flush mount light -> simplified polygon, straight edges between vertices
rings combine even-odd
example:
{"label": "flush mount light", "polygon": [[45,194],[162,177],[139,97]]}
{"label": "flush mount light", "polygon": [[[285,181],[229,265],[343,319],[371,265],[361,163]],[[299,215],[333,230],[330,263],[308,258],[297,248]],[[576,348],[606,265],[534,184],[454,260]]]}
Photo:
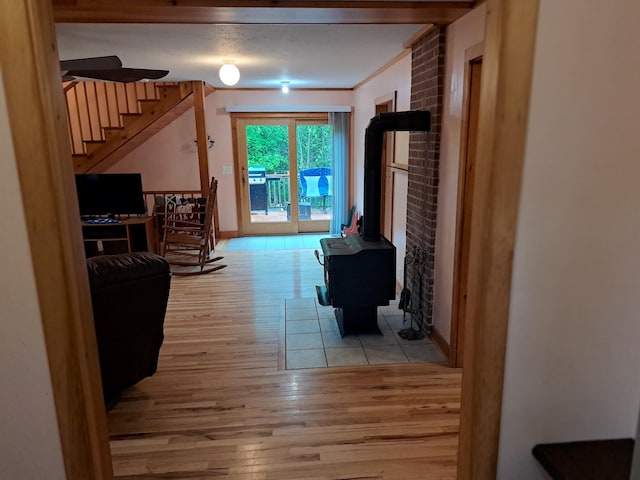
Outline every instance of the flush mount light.
{"label": "flush mount light", "polygon": [[287,94],[289,91],[289,82],[287,81],[282,81],[281,84],[281,89],[282,93]]}
{"label": "flush mount light", "polygon": [[237,67],[233,62],[229,60],[225,60],[219,71],[219,75],[220,79],[225,85],[230,86],[237,84],[240,78],[240,73]]}

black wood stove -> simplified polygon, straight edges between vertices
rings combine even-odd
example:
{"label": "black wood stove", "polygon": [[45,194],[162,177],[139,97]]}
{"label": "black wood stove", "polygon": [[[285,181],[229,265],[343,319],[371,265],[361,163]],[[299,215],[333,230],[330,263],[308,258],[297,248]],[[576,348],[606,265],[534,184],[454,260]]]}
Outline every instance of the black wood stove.
{"label": "black wood stove", "polygon": [[324,256],[324,272],[325,286],[316,286],[319,302],[323,305],[335,307],[335,313],[341,335],[368,333],[380,333],[377,322],[377,306],[388,305],[390,300],[395,299],[396,255],[395,246],[380,233],[380,225],[383,134],[388,131],[428,131],[430,127],[430,111],[408,111],[404,112],[383,113],[371,119],[370,123],[365,132],[364,189],[364,201],[362,227],[361,233],[341,238],[327,238],[319,240]]}

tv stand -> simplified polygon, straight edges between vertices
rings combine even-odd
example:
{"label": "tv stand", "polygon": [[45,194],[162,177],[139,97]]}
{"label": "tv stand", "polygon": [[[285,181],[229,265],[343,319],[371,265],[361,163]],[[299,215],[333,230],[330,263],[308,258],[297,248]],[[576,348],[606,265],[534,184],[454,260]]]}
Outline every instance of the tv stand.
{"label": "tv stand", "polygon": [[82,222],[82,229],[86,258],[104,254],[127,253],[141,251],[157,252],[157,237],[153,216],[141,216],[123,219],[116,223],[106,223]]}

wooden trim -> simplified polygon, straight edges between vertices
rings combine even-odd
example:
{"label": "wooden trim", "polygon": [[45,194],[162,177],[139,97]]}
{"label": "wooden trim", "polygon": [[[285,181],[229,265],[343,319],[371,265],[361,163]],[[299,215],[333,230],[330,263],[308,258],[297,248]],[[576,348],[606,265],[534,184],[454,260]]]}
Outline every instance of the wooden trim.
{"label": "wooden trim", "polygon": [[391,60],[368,76],[353,87],[351,90],[356,90],[388,69],[397,63],[405,57],[411,53],[411,50],[405,49],[395,57]]}
{"label": "wooden trim", "polygon": [[299,221],[299,211],[297,202],[291,201],[291,221],[253,223],[247,213],[250,200],[243,179],[246,174],[244,169],[247,164],[246,139],[245,128],[249,125],[276,125],[287,126],[289,138],[289,156],[290,164],[289,179],[290,199],[298,198],[296,149],[296,126],[301,125],[313,124],[327,125],[329,115],[325,112],[303,112],[299,113],[279,112],[231,112],[230,117],[232,132],[234,159],[238,225],[240,236],[251,235],[267,235],[290,234],[317,232],[327,232],[330,223],[326,220],[306,221]]}
{"label": "wooden trim", "polygon": [[[233,92],[235,91],[240,92],[261,91],[278,92],[282,91],[280,86],[278,87],[269,87],[271,88],[263,87],[260,88],[256,87],[245,88],[237,87],[217,87],[215,91]],[[290,92],[301,91],[309,91],[324,92],[328,91],[339,92],[349,92],[353,91],[355,87],[349,88],[343,87],[337,88],[321,88],[301,87],[297,87],[290,85]]]}
{"label": "wooden trim", "polygon": [[206,115],[204,85],[202,81],[193,81],[192,86],[194,106],[196,137],[199,170],[200,184],[202,195],[205,196],[209,190],[209,186],[211,182],[209,171],[208,146],[206,124]]}
{"label": "wooden trim", "polygon": [[463,220],[468,149],[469,119],[471,80],[471,63],[481,57],[483,52],[483,43],[479,43],[465,50],[462,110],[459,150],[459,165],[457,189],[457,201],[454,248],[453,282],[451,316],[451,332],[450,339],[451,353],[448,364],[452,367],[462,367],[461,360],[459,353],[458,342],[465,341],[459,338],[459,307],[460,295],[461,257]]}
{"label": "wooden trim", "polygon": [[68,480],[109,480],[113,478],[100,376],[87,273],[81,234],[80,217],[74,183],[63,93],[60,82],[56,40],[50,3],[34,0],[26,0],[19,2],[0,2],[0,59],[3,66],[2,76],[6,93],[7,106],[25,212],[25,216],[47,353],[66,474]]}
{"label": "wooden trim", "polygon": [[409,166],[405,164],[395,163],[391,164],[390,167],[394,170],[405,172],[408,172],[409,168]]}
{"label": "wooden trim", "polygon": [[107,0],[76,1],[62,0],[53,0],[55,22],[113,23],[151,23],[228,24],[377,24],[449,24],[470,11],[474,2],[426,1],[369,1],[347,2],[340,0],[283,0],[276,2],[269,0],[188,0],[168,2],[164,0],[130,0],[125,10],[120,3]]}
{"label": "wooden trim", "polygon": [[393,91],[375,98],[374,103],[375,107],[381,105],[388,103],[390,104],[390,110],[388,111],[394,112],[396,111],[397,91],[395,90]]}
{"label": "wooden trim", "polygon": [[288,119],[294,117],[300,120],[317,120],[326,122],[328,118],[328,112],[231,112],[230,114],[232,118],[261,119]]}
{"label": "wooden trim", "polygon": [[[295,225],[295,229],[290,230],[294,233],[299,233],[299,217],[300,219],[298,188],[298,172],[297,151],[296,118],[291,118],[288,122],[288,130],[289,140],[288,144],[289,148],[289,175],[291,214],[291,225]],[[287,232],[286,227],[281,230],[279,228],[276,232]],[[264,229],[268,232],[270,229]]]}
{"label": "wooden trim", "polygon": [[238,230],[238,236],[241,237],[245,234],[243,225],[242,204],[242,194],[241,190],[243,186],[242,181],[242,177],[243,173],[241,167],[240,154],[238,146],[238,123],[240,119],[237,114],[231,112],[230,119],[233,158],[235,174],[235,186],[236,208],[236,215]]}
{"label": "wooden trim", "polygon": [[241,236],[238,230],[229,231],[225,231],[221,230],[219,233],[219,238],[222,239],[227,239],[238,238]]}
{"label": "wooden trim", "polygon": [[63,82],[63,91],[65,94],[71,89],[75,87],[78,83],[79,82],[73,81]]}
{"label": "wooden trim", "polygon": [[431,331],[431,335],[430,336],[433,341],[447,359],[451,358],[450,357],[450,350],[449,345],[437,328],[433,327]]}
{"label": "wooden trim", "polygon": [[457,480],[464,480],[496,478],[507,331],[511,290],[511,276],[528,116],[539,0],[488,0],[478,139],[474,203],[477,213],[472,220],[469,282],[470,286],[467,304],[467,334],[465,340],[465,365],[463,376],[458,471]]}
{"label": "wooden trim", "polygon": [[470,47],[465,50],[465,63],[468,63],[478,59],[483,56],[484,52],[484,42],[480,42]]}

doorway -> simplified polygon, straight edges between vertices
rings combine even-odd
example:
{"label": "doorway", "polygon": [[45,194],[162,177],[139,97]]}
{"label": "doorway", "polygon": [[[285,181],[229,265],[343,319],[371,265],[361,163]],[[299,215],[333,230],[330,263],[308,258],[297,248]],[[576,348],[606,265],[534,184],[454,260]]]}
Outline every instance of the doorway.
{"label": "doorway", "polygon": [[453,296],[452,303],[451,343],[450,354],[450,365],[454,367],[462,367],[464,355],[464,337],[466,329],[466,312],[469,278],[469,262],[471,229],[473,210],[473,199],[476,165],[476,154],[480,97],[480,90],[482,71],[482,56],[473,56],[465,65],[465,91],[460,158],[458,188],[458,202],[456,232]]}
{"label": "doorway", "polygon": [[238,114],[233,116],[235,157],[238,199],[238,217],[241,235],[268,235],[316,232],[328,232],[332,213],[333,179],[331,172],[331,132],[327,114],[276,114],[246,115]]}
{"label": "doorway", "polygon": [[[393,168],[395,153],[395,132],[385,132],[383,135],[383,142],[381,156],[382,165],[381,169],[383,177],[381,183],[381,201],[380,218],[381,234],[393,242],[392,236],[394,183],[392,166]],[[378,115],[382,113],[395,112],[396,106],[395,107],[397,92],[375,99],[375,114]]]}

